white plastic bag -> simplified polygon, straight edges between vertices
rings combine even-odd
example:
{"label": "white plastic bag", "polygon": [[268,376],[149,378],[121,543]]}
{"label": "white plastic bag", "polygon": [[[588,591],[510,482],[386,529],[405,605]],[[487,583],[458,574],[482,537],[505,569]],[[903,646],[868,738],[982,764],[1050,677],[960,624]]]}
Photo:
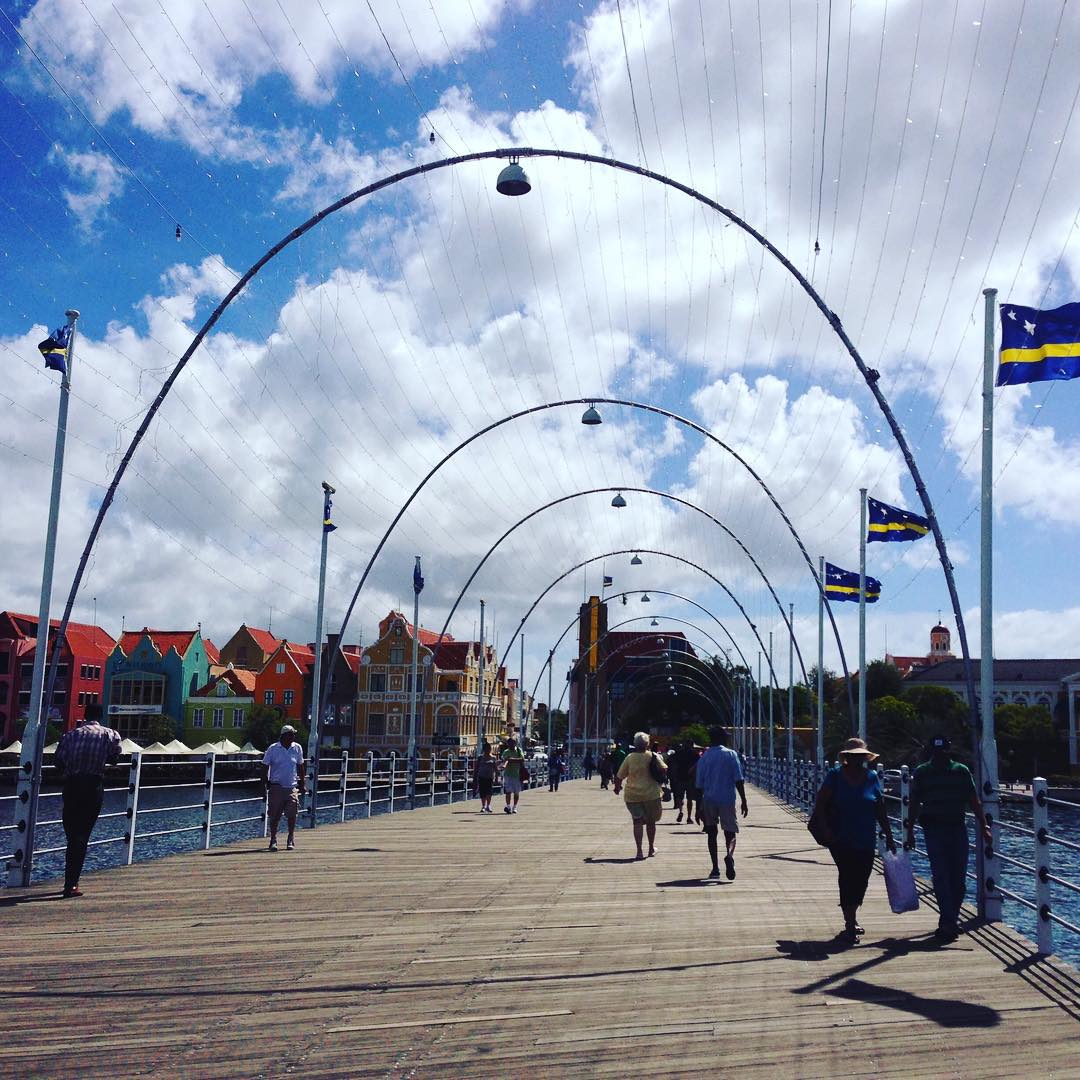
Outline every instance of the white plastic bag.
{"label": "white plastic bag", "polygon": [[917,910],[919,906],[918,894],[908,852],[899,849],[895,855],[887,851],[882,855],[885,881],[891,909],[896,914]]}

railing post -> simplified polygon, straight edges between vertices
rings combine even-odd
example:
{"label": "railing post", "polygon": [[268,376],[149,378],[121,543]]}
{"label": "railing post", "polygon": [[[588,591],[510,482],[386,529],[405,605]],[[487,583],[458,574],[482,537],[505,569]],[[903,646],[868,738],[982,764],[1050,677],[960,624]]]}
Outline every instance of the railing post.
{"label": "railing post", "polygon": [[211,842],[212,808],[215,784],[216,756],[215,752],[209,752],[206,757],[204,799],[203,844],[204,850],[210,848]]}
{"label": "railing post", "polygon": [[349,757],[348,752],[343,750],[341,758],[340,785],[340,818],[341,822],[345,822],[346,812],[347,786]]}
{"label": "railing post", "polygon": [[[880,761],[875,767],[876,774],[878,779],[879,788],[882,793],[883,800],[885,795],[884,766]],[[879,857],[883,857],[885,850],[885,840],[883,830],[879,827],[877,830],[877,852]],[[887,807],[887,800],[885,804]]]}
{"label": "railing post", "polygon": [[141,778],[141,768],[142,754],[135,752],[131,754],[129,770],[129,780],[126,811],[128,822],[126,864],[132,865],[136,831],[137,815]]}
{"label": "railing post", "polygon": [[389,808],[388,812],[392,814],[394,811],[394,805],[396,774],[396,760],[397,756],[396,751],[392,751],[390,755],[389,784]]}
{"label": "railing post", "polygon": [[269,830],[269,804],[268,799],[269,787],[269,783],[265,783],[263,793],[264,800],[263,813],[263,830],[262,834],[264,839],[268,836]]}
{"label": "railing post", "polygon": [[901,844],[905,843],[909,828],[910,820],[910,804],[911,774],[908,766],[904,764],[901,768],[900,791],[900,820]]}
{"label": "railing post", "polygon": [[435,807],[435,796],[437,767],[437,756],[433,747],[429,756],[429,777],[430,795],[429,806]]}
{"label": "railing post", "polygon": [[1053,924],[1051,919],[1050,848],[1048,837],[1049,821],[1047,782],[1045,778],[1035,777],[1032,782],[1033,829],[1034,835],[1034,865],[1036,869],[1035,892],[1035,901],[1037,909],[1037,946],[1040,953],[1048,955],[1053,952]]}
{"label": "railing post", "polygon": [[367,757],[367,818],[371,818],[372,812],[374,769],[374,753],[368,750]]}

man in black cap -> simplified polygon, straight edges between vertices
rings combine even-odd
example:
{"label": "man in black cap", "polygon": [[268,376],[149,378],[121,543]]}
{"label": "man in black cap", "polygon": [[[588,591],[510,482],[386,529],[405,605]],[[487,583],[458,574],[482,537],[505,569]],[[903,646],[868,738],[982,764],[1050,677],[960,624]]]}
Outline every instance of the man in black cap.
{"label": "man in black cap", "polygon": [[117,761],[121,752],[121,739],[118,732],[101,724],[102,708],[100,704],[90,704],[85,707],[85,719],[61,738],[55,754],[55,763],[63,776],[63,801],[62,820],[67,842],[66,850],[64,896],[69,898],[83,896],[79,882],[90,838],[103,804],[103,776],[106,766]]}
{"label": "man in black cap", "polygon": [[944,943],[954,941],[958,935],[959,912],[965,896],[969,847],[965,810],[971,809],[980,828],[980,839],[989,844],[992,838],[991,827],[985,816],[970,769],[950,757],[950,741],[945,735],[937,735],[929,741],[929,761],[915,768],[911,790],[907,839],[907,847],[914,847],[914,825],[916,817],[922,827],[927,855],[930,862],[933,888],[939,909],[939,925],[935,936]]}

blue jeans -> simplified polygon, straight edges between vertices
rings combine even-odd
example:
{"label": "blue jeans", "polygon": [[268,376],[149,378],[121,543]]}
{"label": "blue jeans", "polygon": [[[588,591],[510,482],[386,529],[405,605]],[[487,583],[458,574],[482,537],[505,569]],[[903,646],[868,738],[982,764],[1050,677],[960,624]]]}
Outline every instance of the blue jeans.
{"label": "blue jeans", "polygon": [[965,898],[969,847],[966,825],[923,824],[922,828],[931,869],[933,890],[939,907],[939,928],[954,929],[958,921],[960,908]]}

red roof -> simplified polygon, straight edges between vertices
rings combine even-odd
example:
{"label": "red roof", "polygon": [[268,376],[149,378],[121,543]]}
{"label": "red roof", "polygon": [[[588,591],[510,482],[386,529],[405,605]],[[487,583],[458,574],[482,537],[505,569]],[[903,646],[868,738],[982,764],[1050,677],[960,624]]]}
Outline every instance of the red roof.
{"label": "red roof", "polygon": [[360,665],[361,658],[359,654],[342,650],[342,654],[350,670],[354,675],[358,672]]}
{"label": "red roof", "polygon": [[143,636],[148,635],[160,654],[164,657],[171,647],[175,647],[178,653],[184,656],[198,630],[178,631],[170,631],[152,630],[145,627],[139,631],[128,631],[123,633],[119,642],[120,647],[125,654],[129,654]]}
{"label": "red roof", "polygon": [[235,694],[240,697],[249,697],[254,695],[256,674],[250,670],[242,669],[228,668],[224,671],[213,677],[203,686],[196,690],[193,696],[206,697],[214,697],[213,691],[218,682],[225,681],[231,685]]}
{"label": "red roof", "polygon": [[244,627],[255,642],[262,650],[265,654],[269,655],[276,651],[282,640],[275,637],[270,631],[256,628],[249,627],[245,625]]}
{"label": "red roof", "polygon": [[445,641],[435,649],[434,662],[435,667],[442,670],[459,671],[464,671],[466,667],[466,662],[474,643],[457,641]]}
{"label": "red roof", "polygon": [[116,643],[110,636],[100,629],[90,628],[88,633],[81,628],[74,630],[69,626],[66,636],[73,655],[84,656],[95,656],[103,659],[107,658],[114,648]]}
{"label": "red roof", "polygon": [[220,651],[216,645],[209,639],[204,638],[203,642],[207,657],[212,664],[221,664]]}

